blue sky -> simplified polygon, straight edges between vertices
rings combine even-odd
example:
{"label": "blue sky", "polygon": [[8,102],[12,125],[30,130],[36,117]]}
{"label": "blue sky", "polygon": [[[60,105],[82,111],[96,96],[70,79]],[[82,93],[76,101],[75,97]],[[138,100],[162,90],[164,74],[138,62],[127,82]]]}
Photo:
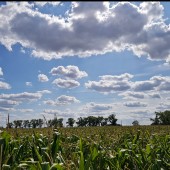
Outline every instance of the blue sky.
{"label": "blue sky", "polygon": [[10,113],[10,120],[41,118],[44,116],[48,119],[52,119],[55,113],[58,118],[64,118],[64,122],[70,117],[76,118],[92,115],[106,117],[111,114],[114,113],[118,119],[118,123],[122,122],[123,125],[131,125],[134,120],[138,120],[140,124],[146,125],[151,123],[149,119],[154,117],[154,112],[170,109],[170,50],[169,46],[170,42],[170,14],[169,10],[170,6],[169,2],[104,2],[6,2],[0,2],[0,123],[3,127],[6,122],[7,114]]}

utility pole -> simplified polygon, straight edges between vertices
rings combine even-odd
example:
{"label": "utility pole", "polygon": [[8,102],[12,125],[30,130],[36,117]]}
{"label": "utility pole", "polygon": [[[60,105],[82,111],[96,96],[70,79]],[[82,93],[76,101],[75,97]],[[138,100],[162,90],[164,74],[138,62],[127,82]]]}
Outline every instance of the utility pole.
{"label": "utility pole", "polygon": [[9,129],[9,114],[8,112],[7,124],[7,129]]}

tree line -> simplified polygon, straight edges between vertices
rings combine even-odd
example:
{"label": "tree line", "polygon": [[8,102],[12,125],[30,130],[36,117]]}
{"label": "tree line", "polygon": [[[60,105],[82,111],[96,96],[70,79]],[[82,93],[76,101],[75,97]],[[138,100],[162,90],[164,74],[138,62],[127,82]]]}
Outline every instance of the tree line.
{"label": "tree line", "polygon": [[[73,127],[76,123],[77,127],[97,126],[105,126],[110,125],[119,126],[121,125],[116,123],[118,119],[117,120],[114,114],[112,114],[107,117],[100,116],[96,117],[97,116],[79,117],[77,120],[77,121],[73,118],[68,118],[66,124],[67,127]],[[43,119],[39,119],[23,120],[15,120],[12,122],[7,123],[7,127],[10,128],[42,128],[43,126],[50,127],[62,127],[64,126],[63,122],[63,118],[59,118],[59,120],[56,116],[54,119],[46,120],[44,116],[44,121]]]}
{"label": "tree line", "polygon": [[[117,119],[115,114],[112,114],[107,117],[100,116],[96,117],[97,116],[79,117],[77,120],[77,121],[73,118],[68,118],[66,125],[68,127],[73,127],[76,123],[77,127],[100,126],[120,126],[120,124],[117,124]],[[7,123],[7,127],[10,128],[42,128],[44,124],[44,127],[63,127],[63,118],[56,118],[48,120],[45,119],[45,116],[43,121],[43,119],[19,120],[15,120],[12,122]],[[170,110],[167,110],[163,112],[155,112],[155,118],[150,118],[151,122],[152,121],[151,125],[170,125]],[[136,120],[132,122],[132,125],[139,125],[139,122]]]}

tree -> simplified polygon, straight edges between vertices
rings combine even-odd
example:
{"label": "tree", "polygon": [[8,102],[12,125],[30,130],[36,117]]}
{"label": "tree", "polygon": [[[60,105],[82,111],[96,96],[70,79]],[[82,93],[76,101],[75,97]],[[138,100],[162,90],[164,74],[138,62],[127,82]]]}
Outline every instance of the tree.
{"label": "tree", "polygon": [[73,126],[75,122],[76,121],[72,118],[68,118],[68,121],[65,123],[68,124],[69,127],[73,127]]}
{"label": "tree", "polygon": [[44,125],[43,119],[38,119],[38,127],[41,128],[42,128],[43,123]]}
{"label": "tree", "polygon": [[59,127],[63,127],[63,118],[59,118],[61,119],[58,119],[58,125]]}
{"label": "tree", "polygon": [[23,127],[25,128],[29,127],[29,122],[30,124],[29,120],[23,120]]}
{"label": "tree", "polygon": [[78,127],[88,126],[87,125],[88,121],[87,118],[83,118],[82,117],[78,118],[78,121],[76,123]]}
{"label": "tree", "polygon": [[108,121],[112,124],[110,125],[116,125],[117,119],[116,119],[114,114],[112,114],[108,117]]}
{"label": "tree", "polygon": [[32,119],[30,122],[32,126],[32,128],[36,128],[38,125],[38,120],[36,119]]}
{"label": "tree", "polygon": [[9,129],[10,128],[12,128],[14,124],[11,122],[8,124]]}
{"label": "tree", "polygon": [[139,125],[139,121],[138,120],[134,120],[132,123],[134,127],[135,126]]}
{"label": "tree", "polygon": [[150,119],[153,123],[150,125],[170,125],[170,110],[167,110],[163,112],[155,112],[156,116],[153,120],[152,118]]}
{"label": "tree", "polygon": [[13,123],[15,128],[19,128],[17,127],[21,128],[22,124],[22,120],[14,120]]}

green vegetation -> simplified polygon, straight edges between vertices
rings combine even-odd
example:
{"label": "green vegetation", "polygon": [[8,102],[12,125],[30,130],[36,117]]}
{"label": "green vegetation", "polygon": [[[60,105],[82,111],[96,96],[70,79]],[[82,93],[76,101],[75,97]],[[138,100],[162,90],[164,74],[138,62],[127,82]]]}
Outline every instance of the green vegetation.
{"label": "green vegetation", "polygon": [[170,126],[133,126],[129,127],[115,126],[105,126],[101,127],[88,127],[66,128],[60,128],[56,129],[48,128],[26,129],[11,129],[1,132],[0,137],[0,169],[4,170],[8,169],[15,170],[68,170],[140,170],[146,169],[147,170],[165,170],[170,169]]}
{"label": "green vegetation", "polygon": [[167,110],[163,112],[155,112],[156,117],[154,118],[156,119],[151,119],[151,121],[153,121],[152,125],[170,125],[170,110]]}
{"label": "green vegetation", "polygon": [[[133,123],[134,126],[118,126],[116,118],[114,114],[110,115],[106,118],[101,116],[95,117],[96,116],[80,117],[76,122],[73,118],[69,118],[66,123],[69,127],[63,127],[63,118],[58,119],[56,118],[47,121],[44,116],[44,122],[42,119],[22,120],[16,120],[7,124],[7,129],[3,129],[0,132],[0,170],[78,170],[157,170],[166,170],[170,169],[170,115],[170,111],[165,111],[163,112],[155,112],[156,116],[155,119],[150,119],[153,121],[152,126],[135,126],[140,124],[136,119]],[[47,128],[42,128],[45,121]],[[78,127],[73,127],[74,123],[76,123]]]}

